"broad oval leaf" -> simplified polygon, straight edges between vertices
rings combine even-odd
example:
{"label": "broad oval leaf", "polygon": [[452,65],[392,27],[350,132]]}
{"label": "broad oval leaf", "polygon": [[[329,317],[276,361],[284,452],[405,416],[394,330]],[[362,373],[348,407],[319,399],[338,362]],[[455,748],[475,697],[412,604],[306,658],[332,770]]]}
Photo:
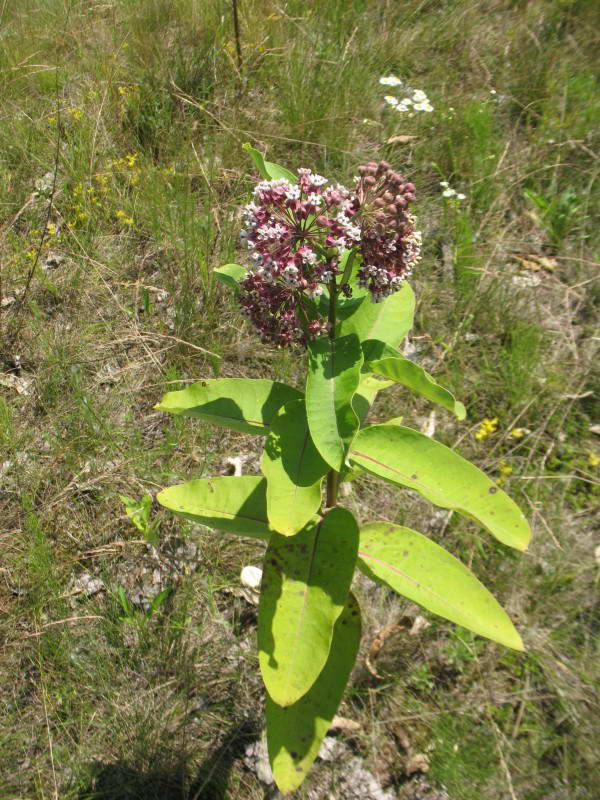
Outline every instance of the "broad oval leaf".
{"label": "broad oval leaf", "polygon": [[302,397],[302,393],[285,384],[264,379],[227,378],[223,379],[208,379],[195,383],[183,390],[167,393],[154,409],[182,415],[197,417],[205,421],[243,433],[258,434],[267,434],[271,420],[279,409],[287,402]]}
{"label": "broad oval leaf", "polygon": [[285,535],[293,535],[302,529],[317,512],[321,504],[321,481],[329,468],[313,444],[308,428],[304,400],[300,399],[286,404],[272,420],[261,462],[262,471],[267,480],[267,513],[272,528]]}
{"label": "broad oval leaf", "polygon": [[523,644],[509,617],[492,595],[466,566],[440,546],[421,534],[407,528],[384,522],[374,522],[361,528],[360,534],[358,566],[365,575],[417,603],[430,611],[474,632],[513,649],[522,650]]}
{"label": "broad oval leaf", "polygon": [[415,296],[409,284],[405,281],[402,288],[379,303],[373,303],[369,295],[365,297],[354,312],[340,323],[339,336],[355,333],[361,342],[370,339],[378,339],[393,347],[397,346],[412,327],[415,307]]}
{"label": "broad oval leaf", "polygon": [[294,185],[297,181],[297,176],[293,173],[285,168],[275,163],[271,162],[265,160],[262,154],[248,143],[241,146],[250,156],[254,162],[259,172],[263,178],[267,180],[284,179],[289,181]]}
{"label": "broad oval leaf", "polygon": [[362,343],[365,363],[363,369],[373,372],[409,388],[450,411],[460,420],[465,419],[466,413],[464,405],[455,399],[451,393],[439,384],[420,366],[391,348],[383,342],[376,340],[369,340]]}
{"label": "broad oval leaf", "polygon": [[334,625],[345,605],[356,562],[358,546],[358,526],[351,512],[341,508],[332,508],[317,523],[309,523],[304,530],[292,537],[286,537],[274,532],[265,556],[258,616],[258,643],[260,668],[267,691],[275,703],[284,707],[296,703],[316,681],[328,658]]}
{"label": "broad oval leaf", "polygon": [[403,426],[386,424],[368,427],[361,430],[354,441],[349,454],[350,462],[388,481],[413,489],[435,505],[451,509],[477,521],[501,542],[520,550],[526,550],[531,536],[529,526],[518,506],[479,469],[449,448],[414,430]]}
{"label": "broad oval leaf", "polygon": [[259,476],[225,476],[195,480],[163,489],[157,495],[158,502],[166,508],[189,519],[215,529],[257,538],[268,539],[272,532],[268,520],[266,508],[266,480]]}
{"label": "broad oval leaf", "polygon": [[328,337],[321,337],[309,343],[309,364],[306,388],[306,407],[309,430],[314,443],[321,456],[335,471],[340,471],[344,463],[348,448],[359,426],[359,419],[352,406],[352,400],[360,381],[360,371],[362,364],[362,352],[358,338],[354,334],[333,340]]}
{"label": "broad oval leaf", "polygon": [[353,407],[358,416],[361,425],[364,423],[370,408],[374,401],[376,396],[379,391],[393,385],[394,381],[390,380],[383,380],[370,374],[362,374],[360,380],[359,385],[353,398]]}
{"label": "broad oval leaf", "polygon": [[274,779],[279,789],[285,793],[294,791],[303,781],[318,753],[321,743],[331,724],[339,705],[358,652],[361,633],[360,610],[355,598],[350,592],[345,608],[335,624],[329,655],[323,670],[311,688],[300,700],[288,707],[278,706],[267,694],[266,711],[268,752]]}
{"label": "broad oval leaf", "polygon": [[234,263],[230,263],[214,269],[213,273],[219,281],[238,292],[240,288],[239,284],[244,279],[248,272],[246,268],[241,265]]}

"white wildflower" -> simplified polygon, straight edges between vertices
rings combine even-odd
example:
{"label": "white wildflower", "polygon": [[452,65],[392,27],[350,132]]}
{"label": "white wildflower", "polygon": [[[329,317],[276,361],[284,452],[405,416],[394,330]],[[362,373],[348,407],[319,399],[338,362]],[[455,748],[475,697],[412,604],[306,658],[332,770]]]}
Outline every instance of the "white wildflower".
{"label": "white wildflower", "polygon": [[402,85],[402,81],[394,75],[390,75],[388,76],[384,76],[379,79],[379,83],[382,85],[393,86],[398,86]]}

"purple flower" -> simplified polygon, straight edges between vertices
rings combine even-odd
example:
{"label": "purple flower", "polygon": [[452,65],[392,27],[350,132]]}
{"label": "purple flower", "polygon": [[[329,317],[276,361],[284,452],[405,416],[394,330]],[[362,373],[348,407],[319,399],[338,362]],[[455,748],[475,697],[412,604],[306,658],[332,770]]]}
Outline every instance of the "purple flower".
{"label": "purple flower", "polygon": [[[304,168],[298,170],[296,183],[281,179],[260,182],[255,188],[253,202],[244,207],[244,229],[240,235],[250,251],[251,264],[249,274],[241,284],[240,303],[243,311],[260,332],[263,340],[282,346],[301,344],[328,331],[326,321],[320,317],[313,299],[323,292],[321,284],[332,284],[339,273],[340,251],[353,248],[361,254],[362,264],[358,274],[360,284],[370,290],[373,301],[377,302],[398,289],[420,257],[421,238],[408,207],[415,200],[414,187],[384,161],[360,166],[354,192],[340,184],[326,186],[327,179]],[[346,297],[351,295],[351,288],[345,285],[340,288]]]}

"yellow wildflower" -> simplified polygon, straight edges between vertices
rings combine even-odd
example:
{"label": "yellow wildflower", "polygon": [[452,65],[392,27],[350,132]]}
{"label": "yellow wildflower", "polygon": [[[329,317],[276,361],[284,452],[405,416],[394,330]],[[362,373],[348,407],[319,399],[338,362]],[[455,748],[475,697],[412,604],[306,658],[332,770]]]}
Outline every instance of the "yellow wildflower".
{"label": "yellow wildflower", "polygon": [[139,154],[135,153],[128,153],[125,157],[126,163],[129,168],[131,168],[135,167],[137,159]]}
{"label": "yellow wildflower", "polygon": [[516,439],[520,439],[524,437],[525,435],[525,430],[521,428],[513,428],[510,432],[510,436]]}
{"label": "yellow wildflower", "polygon": [[76,108],[69,108],[68,107],[67,112],[73,119],[77,121],[81,119],[82,115],[82,111]]}
{"label": "yellow wildflower", "polygon": [[118,210],[116,213],[116,217],[121,224],[129,226],[133,225],[134,221],[132,217],[128,217],[123,210]]}
{"label": "yellow wildflower", "polygon": [[47,228],[47,232],[50,237],[53,237],[57,235],[58,231],[57,226],[53,223],[48,223]]}
{"label": "yellow wildflower", "polygon": [[600,466],[600,456],[595,453],[591,451],[588,454],[588,463],[590,467],[594,468]]}
{"label": "yellow wildflower", "polygon": [[485,417],[481,422],[477,431],[475,437],[478,441],[482,441],[486,439],[490,434],[496,432],[499,420],[498,418],[489,419]]}

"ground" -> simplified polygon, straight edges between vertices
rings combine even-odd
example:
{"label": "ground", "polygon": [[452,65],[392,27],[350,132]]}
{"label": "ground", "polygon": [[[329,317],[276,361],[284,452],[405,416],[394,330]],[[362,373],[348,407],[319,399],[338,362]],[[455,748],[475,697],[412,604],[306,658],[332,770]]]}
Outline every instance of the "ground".
{"label": "ground", "polygon": [[[591,800],[598,796],[599,680],[598,666],[599,466],[598,253],[600,91],[596,55],[600,8],[596,0],[457,0],[442,2],[372,0],[239,0],[239,41],[235,36],[231,3],[220,0],[35,0],[2,5],[0,173],[4,188],[0,221],[0,633],[0,795],[2,799],[262,798],[266,790],[245,754],[261,737],[264,699],[257,669],[254,607],[238,594],[240,569],[261,559],[261,545],[177,520],[153,502],[145,532],[133,526],[120,495],[138,500],[168,484],[227,471],[227,458],[241,457],[245,473],[257,471],[260,441],[152,410],[164,392],[206,376],[273,377],[300,385],[304,354],[262,346],[240,314],[233,296],[212,277],[212,268],[245,257],[238,243],[241,209],[257,176],[241,147],[247,140],[290,169],[304,165],[343,183],[365,159],[385,158],[414,182],[425,256],[411,280],[418,300],[416,322],[404,349],[465,403],[469,415],[463,423],[396,388],[382,393],[370,419],[402,415],[408,425],[431,431],[504,485],[530,519],[535,537],[528,554],[514,554],[470,523],[373,479],[355,481],[343,501],[363,520],[381,517],[427,533],[467,563],[504,604],[524,638],[526,653],[513,653],[428,614],[418,633],[380,631],[423,612],[364,581],[356,582],[365,617],[362,651],[339,714],[357,725],[334,732],[340,758],[321,761],[297,797],[351,797],[344,775],[357,762],[390,797],[510,800]],[[403,97],[411,88],[425,91],[434,111],[397,112],[383,96]],[[379,84],[389,74],[402,79],[400,87]],[[465,198],[445,197],[443,181]]]}

